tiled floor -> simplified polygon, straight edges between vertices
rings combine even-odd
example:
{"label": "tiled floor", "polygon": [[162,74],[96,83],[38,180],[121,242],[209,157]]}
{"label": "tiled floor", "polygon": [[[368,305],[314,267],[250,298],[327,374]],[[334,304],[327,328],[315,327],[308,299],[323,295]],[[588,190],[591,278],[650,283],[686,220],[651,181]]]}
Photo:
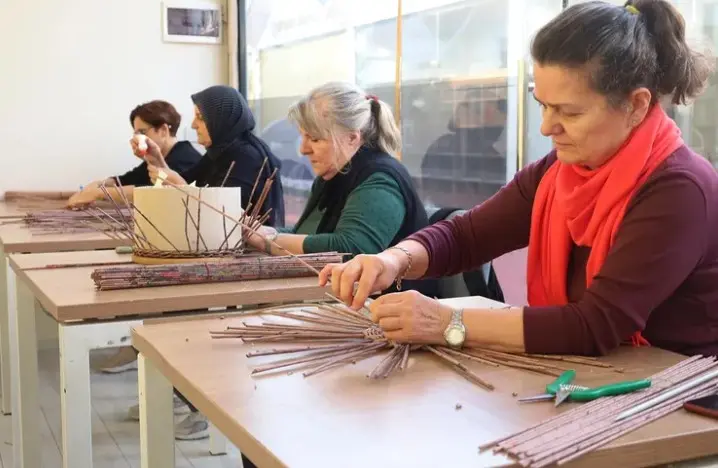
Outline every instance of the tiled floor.
{"label": "tiled floor", "polygon": [[[92,373],[92,397],[93,419],[92,423],[94,462],[96,468],[140,468],[139,431],[139,422],[126,419],[127,407],[137,403],[137,371],[132,371],[113,375],[98,373]],[[61,436],[59,382],[60,380],[58,351],[42,351],[39,358],[41,407],[42,411],[42,454],[43,468],[58,468],[62,467],[61,452]],[[228,455],[215,457],[210,455],[208,451],[209,443],[207,439],[196,441],[176,443],[176,467],[181,468],[218,468],[241,467],[241,462],[238,452],[233,447]],[[0,416],[0,468],[9,468],[13,466],[11,420],[11,416]],[[91,357],[92,363],[99,362],[114,351],[102,354],[98,352]]]}

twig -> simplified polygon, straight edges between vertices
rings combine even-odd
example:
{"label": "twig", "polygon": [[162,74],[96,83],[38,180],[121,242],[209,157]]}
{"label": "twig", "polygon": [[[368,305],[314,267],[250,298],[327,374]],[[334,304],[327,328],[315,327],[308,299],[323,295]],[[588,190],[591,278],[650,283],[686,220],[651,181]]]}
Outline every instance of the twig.
{"label": "twig", "polygon": [[488,390],[494,390],[494,386],[481,378],[470,370],[462,363],[443,352],[438,350],[432,346],[424,346],[424,348],[433,353],[454,366],[456,370],[470,380],[471,380]]}
{"label": "twig", "polygon": [[220,186],[220,187],[224,187],[230,175],[233,168],[234,168],[235,162],[233,159],[230,164],[226,174]]}

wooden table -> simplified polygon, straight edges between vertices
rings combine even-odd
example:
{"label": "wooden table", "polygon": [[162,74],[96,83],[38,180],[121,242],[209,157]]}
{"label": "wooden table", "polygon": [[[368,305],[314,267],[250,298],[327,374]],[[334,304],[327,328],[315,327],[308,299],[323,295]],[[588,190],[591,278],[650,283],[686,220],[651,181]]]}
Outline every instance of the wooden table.
{"label": "wooden table", "polygon": [[0,202],[0,220],[8,221],[12,218],[19,218],[23,217],[27,212],[16,205],[16,204],[4,202]]}
{"label": "wooden table", "polygon": [[[125,262],[128,256],[104,251],[85,251],[60,254],[14,254],[9,257],[10,265],[17,277],[17,307],[10,310],[13,395],[13,448],[17,466],[39,467],[39,428],[37,424],[38,400],[37,352],[34,308],[36,300],[57,323],[60,343],[61,411],[62,425],[63,457],[64,467],[83,468],[92,466],[89,351],[93,349],[124,346],[130,344],[130,329],[150,318],[207,314],[209,309],[273,303],[294,302],[323,299],[326,289],[318,287],[316,277],[191,285],[108,291],[97,291],[89,274],[97,267],[79,267],[40,269],[43,265],[62,263],[74,265],[80,263]],[[222,443],[213,453],[221,453]]]}
{"label": "wooden table", "polygon": [[[34,234],[27,228],[22,225],[2,225],[0,229],[0,261],[4,264],[0,264],[0,380],[2,387],[2,400],[0,408],[4,414],[11,414],[11,388],[8,325],[8,310],[15,308],[15,275],[9,265],[7,255],[15,253],[39,253],[94,250],[99,249],[112,249],[121,245],[128,245],[127,241],[113,239],[101,233],[55,234]],[[6,212],[11,204],[0,203],[0,213]]]}
{"label": "wooden table", "polygon": [[[21,218],[30,211],[50,209],[61,209],[65,207],[67,198],[73,194],[64,193],[48,192],[53,198],[42,197],[39,193],[35,193],[36,198],[31,200],[18,198],[0,200],[0,219],[5,218]],[[57,198],[62,195],[68,195],[63,199]],[[27,193],[31,195],[34,193]]]}
{"label": "wooden table", "polygon": [[[478,445],[515,432],[573,406],[570,402],[557,409],[550,403],[518,404],[512,392],[521,396],[539,394],[553,378],[518,370],[467,364],[497,388],[491,393],[465,380],[432,355],[422,353],[411,358],[409,368],[382,381],[370,380],[364,376],[378,364],[379,357],[306,378],[299,373],[252,378],[249,370],[264,358],[247,359],[244,354],[252,347],[237,340],[211,340],[208,330],[220,330],[238,319],[232,318],[140,326],[132,330],[132,343],[139,351],[140,409],[150,404],[154,412],[141,420],[142,467],[174,467],[172,436],[162,429],[172,421],[171,388],[176,387],[249,458],[262,468],[285,467],[472,467],[506,465],[508,460],[490,453],[478,454]],[[570,465],[578,467],[635,467],[718,454],[718,425],[714,420],[680,411],[631,433]],[[684,358],[655,348],[622,348],[605,360],[629,370],[623,375],[605,369],[580,367],[580,383],[590,385],[648,376]],[[483,298],[452,299],[455,305],[482,307],[497,306]]]}

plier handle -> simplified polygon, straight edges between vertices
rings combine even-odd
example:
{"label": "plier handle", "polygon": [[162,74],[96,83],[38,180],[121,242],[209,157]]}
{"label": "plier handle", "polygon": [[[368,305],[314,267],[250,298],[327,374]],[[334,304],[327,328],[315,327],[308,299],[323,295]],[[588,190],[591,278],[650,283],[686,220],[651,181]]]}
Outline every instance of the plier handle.
{"label": "plier handle", "polygon": [[561,389],[562,386],[569,385],[576,377],[576,370],[567,370],[562,373],[552,382],[546,386],[546,393],[534,396],[521,398],[517,401],[522,402],[527,402],[550,401],[555,399],[557,394]]}
{"label": "plier handle", "polygon": [[546,393],[534,396],[521,398],[517,401],[524,402],[548,401],[555,400],[555,406],[560,405],[564,401],[570,398],[573,401],[591,401],[600,397],[620,395],[647,388],[651,386],[651,381],[647,379],[620,382],[592,388],[570,384],[575,379],[576,373],[574,370],[567,370],[561,374],[558,378],[546,386]]}

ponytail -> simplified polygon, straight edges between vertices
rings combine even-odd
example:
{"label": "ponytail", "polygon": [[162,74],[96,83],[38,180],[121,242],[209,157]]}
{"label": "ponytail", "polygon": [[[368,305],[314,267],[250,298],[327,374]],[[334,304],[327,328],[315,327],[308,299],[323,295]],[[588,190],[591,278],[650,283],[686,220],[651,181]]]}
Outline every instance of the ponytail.
{"label": "ponytail", "polygon": [[401,133],[395,119],[391,107],[386,103],[370,95],[369,100],[372,118],[363,132],[366,141],[382,151],[396,157],[401,149]]}
{"label": "ponytail", "polygon": [[690,47],[686,41],[684,19],[675,6],[664,0],[635,0],[627,2],[627,6],[635,8],[638,13],[638,19],[643,22],[654,44],[657,56],[657,78],[656,86],[658,94],[662,96],[670,96],[673,104],[685,104],[687,100],[693,98],[702,92],[713,69],[713,61],[705,54]]}

